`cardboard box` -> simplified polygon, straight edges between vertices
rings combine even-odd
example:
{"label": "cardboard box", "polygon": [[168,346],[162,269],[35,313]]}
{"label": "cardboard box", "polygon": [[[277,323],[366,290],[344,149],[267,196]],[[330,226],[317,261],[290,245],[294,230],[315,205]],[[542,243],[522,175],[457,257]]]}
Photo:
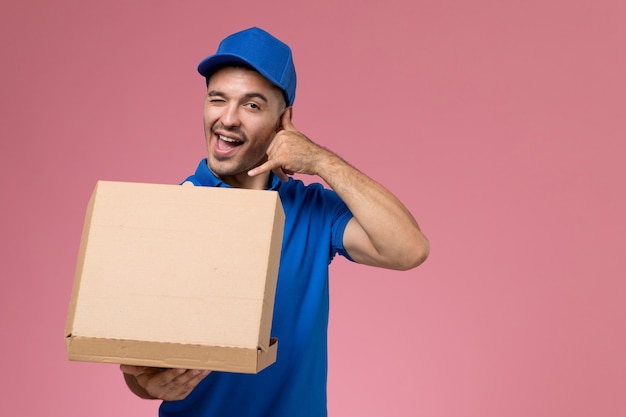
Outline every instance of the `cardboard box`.
{"label": "cardboard box", "polygon": [[276,361],[277,341],[270,338],[274,299],[282,240],[284,216],[278,193],[269,191],[99,181],[89,202],[81,242],[65,334],[69,360],[251,373],[256,373]]}

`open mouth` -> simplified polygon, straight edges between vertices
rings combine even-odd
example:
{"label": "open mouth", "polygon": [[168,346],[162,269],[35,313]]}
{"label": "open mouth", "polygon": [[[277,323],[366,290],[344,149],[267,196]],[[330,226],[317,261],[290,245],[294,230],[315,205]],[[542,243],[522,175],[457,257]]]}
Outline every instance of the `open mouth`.
{"label": "open mouth", "polygon": [[239,139],[217,134],[217,141],[216,145],[217,149],[223,152],[229,151],[242,145],[244,141]]}

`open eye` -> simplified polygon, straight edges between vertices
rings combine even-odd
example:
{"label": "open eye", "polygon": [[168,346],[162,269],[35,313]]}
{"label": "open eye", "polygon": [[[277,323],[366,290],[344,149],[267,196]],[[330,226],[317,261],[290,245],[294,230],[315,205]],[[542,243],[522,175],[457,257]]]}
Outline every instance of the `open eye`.
{"label": "open eye", "polygon": [[251,102],[247,102],[245,106],[250,109],[253,110],[260,110],[261,108],[257,103]]}

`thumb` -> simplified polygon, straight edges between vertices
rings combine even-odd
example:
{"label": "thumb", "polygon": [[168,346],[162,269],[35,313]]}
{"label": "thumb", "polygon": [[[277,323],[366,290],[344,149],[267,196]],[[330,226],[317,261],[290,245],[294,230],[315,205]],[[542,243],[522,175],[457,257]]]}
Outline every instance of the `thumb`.
{"label": "thumb", "polygon": [[127,365],[120,365],[120,369],[123,373],[131,375],[136,376],[140,375],[144,371],[143,367]]}

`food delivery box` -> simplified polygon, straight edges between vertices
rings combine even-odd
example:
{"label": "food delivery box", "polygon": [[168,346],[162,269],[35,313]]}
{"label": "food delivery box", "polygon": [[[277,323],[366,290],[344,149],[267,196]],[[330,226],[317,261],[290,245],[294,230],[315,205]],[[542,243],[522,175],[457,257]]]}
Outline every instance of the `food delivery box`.
{"label": "food delivery box", "polygon": [[276,285],[282,241],[284,215],[278,192],[270,191],[105,181],[98,181],[88,205],[78,257],[65,334],[67,353],[70,360],[172,368],[199,369],[246,373],[256,373],[276,361],[277,341],[270,336]]}

